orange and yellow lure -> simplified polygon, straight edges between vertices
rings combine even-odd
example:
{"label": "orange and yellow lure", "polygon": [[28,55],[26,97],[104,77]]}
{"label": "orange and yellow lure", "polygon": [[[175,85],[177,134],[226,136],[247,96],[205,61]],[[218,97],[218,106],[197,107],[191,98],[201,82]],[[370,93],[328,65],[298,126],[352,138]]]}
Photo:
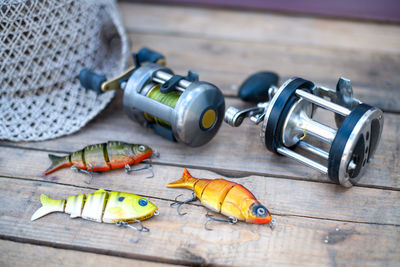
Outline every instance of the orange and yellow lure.
{"label": "orange and yellow lure", "polygon": [[260,224],[269,224],[272,228],[275,223],[266,207],[261,204],[250,191],[241,185],[221,178],[219,179],[199,179],[191,176],[187,169],[184,169],[182,178],[174,182],[168,184],[167,187],[174,188],[185,188],[193,190],[197,197],[203,205],[212,210],[229,217],[249,223]]}

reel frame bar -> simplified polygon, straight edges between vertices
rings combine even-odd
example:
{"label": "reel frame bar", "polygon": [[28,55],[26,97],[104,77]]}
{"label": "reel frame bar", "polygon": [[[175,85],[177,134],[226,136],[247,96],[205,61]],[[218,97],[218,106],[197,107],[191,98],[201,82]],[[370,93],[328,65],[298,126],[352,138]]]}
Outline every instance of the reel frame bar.
{"label": "reel frame bar", "polygon": [[323,150],[308,143],[304,141],[299,141],[297,145],[297,147],[301,148],[302,149],[320,157],[326,160],[328,160],[329,156],[329,153],[324,150]]}
{"label": "reel frame bar", "polygon": [[351,112],[351,110],[347,109],[347,108],[334,103],[309,93],[303,90],[299,89],[296,90],[296,95],[297,95],[314,104],[331,111],[339,114],[343,116],[348,116]]}
{"label": "reel frame bar", "polygon": [[329,173],[328,172],[328,168],[325,166],[308,158],[285,147],[279,147],[278,149],[277,147],[277,152],[288,157],[293,159],[308,166],[321,172],[325,174]]}
{"label": "reel frame bar", "polygon": [[304,128],[304,130],[306,133],[319,138],[323,141],[328,144],[332,143],[336,135],[336,130],[328,126],[318,122],[310,119],[310,120],[306,122],[306,124]]}

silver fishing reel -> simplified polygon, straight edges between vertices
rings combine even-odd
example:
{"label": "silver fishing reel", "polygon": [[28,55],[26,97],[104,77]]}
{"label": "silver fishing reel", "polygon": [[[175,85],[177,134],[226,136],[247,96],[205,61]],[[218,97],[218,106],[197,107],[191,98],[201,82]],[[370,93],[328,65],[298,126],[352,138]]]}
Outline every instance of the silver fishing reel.
{"label": "silver fishing reel", "polygon": [[164,66],[165,60],[163,56],[152,50],[145,48],[134,54],[135,65],[119,76],[107,82],[104,76],[97,75],[85,69],[81,72],[80,77],[81,84],[86,88],[100,92],[120,88],[124,90],[123,103],[124,109],[128,116],[143,125],[154,129],[156,133],[171,140],[180,142],[192,147],[204,145],[214,137],[221,125],[225,108],[224,98],[220,90],[211,83],[199,81],[197,73],[190,71],[187,76],[175,75],[172,70]]}
{"label": "silver fishing reel", "polygon": [[[383,126],[383,112],[379,109],[360,102],[359,100],[353,98],[353,92],[350,80],[340,77],[335,90],[315,85],[309,81],[295,77],[287,80],[279,89],[272,84],[264,85],[264,95],[260,93],[260,75],[270,81],[270,73],[257,73],[245,81],[239,94],[243,99],[259,100],[261,95],[268,101],[260,103],[255,107],[239,111],[236,107],[229,107],[225,113],[224,121],[234,127],[238,127],[247,116],[256,124],[262,123],[261,138],[267,149],[278,154],[286,156],[328,175],[331,180],[346,187],[350,187],[359,181],[374,153],[380,139]],[[315,114],[319,108],[325,109],[334,113],[336,128],[324,124],[315,120]],[[258,92],[252,92],[252,84],[254,89]]]}

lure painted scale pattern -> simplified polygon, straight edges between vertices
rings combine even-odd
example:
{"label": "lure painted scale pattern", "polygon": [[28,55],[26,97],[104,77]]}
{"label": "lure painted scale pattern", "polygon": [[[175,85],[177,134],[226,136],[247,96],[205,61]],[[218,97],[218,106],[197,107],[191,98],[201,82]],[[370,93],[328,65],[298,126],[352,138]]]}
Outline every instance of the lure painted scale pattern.
{"label": "lure painted scale pattern", "polygon": [[96,144],[87,146],[81,150],[72,153],[66,156],[58,156],[50,154],[48,155],[52,163],[50,167],[45,171],[45,175],[47,175],[62,168],[65,168],[73,166],[78,169],[82,169],[95,172],[102,172],[114,169],[122,168],[127,165],[137,164],[148,158],[153,154],[153,150],[148,146],[137,144],[132,144],[116,141],[109,141],[106,143]]}
{"label": "lure painted scale pattern", "polygon": [[82,194],[71,196],[66,199],[56,200],[49,197],[43,194],[40,197],[42,205],[31,217],[32,221],[53,212],[64,212],[70,215],[71,218],[81,217],[88,220],[106,223],[114,223],[121,221],[129,223],[135,220],[144,220],[153,216],[158,209],[157,206],[145,198],[138,195],[122,192],[113,191],[109,193],[102,189],[100,189],[95,192],[86,195]]}
{"label": "lure painted scale pattern", "polygon": [[184,169],[182,178],[167,185],[168,187],[175,188],[185,188],[193,190],[203,205],[212,210],[227,216],[231,216],[248,223],[263,224],[270,223],[272,219],[269,212],[255,197],[251,192],[241,185],[224,179],[198,179],[191,176],[187,169]]}

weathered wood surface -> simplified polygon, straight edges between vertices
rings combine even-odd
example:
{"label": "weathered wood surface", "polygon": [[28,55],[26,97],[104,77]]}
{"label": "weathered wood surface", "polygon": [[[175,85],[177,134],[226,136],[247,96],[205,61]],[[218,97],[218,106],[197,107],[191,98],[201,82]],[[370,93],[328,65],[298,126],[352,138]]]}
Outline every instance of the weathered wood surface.
{"label": "weathered wood surface", "polygon": [[[389,265],[400,265],[400,119],[398,103],[400,99],[400,29],[398,25],[322,19],[254,12],[229,11],[214,9],[120,3],[121,9],[132,43],[132,51],[144,46],[149,46],[165,54],[169,66],[182,75],[189,69],[198,70],[201,78],[219,86],[227,97],[226,104],[241,107],[248,105],[235,98],[237,87],[248,74],[265,69],[277,71],[284,79],[293,75],[301,76],[322,84],[334,87],[337,78],[342,75],[352,79],[356,97],[386,110],[383,136],[373,162],[358,185],[348,190],[331,183],[327,177],[288,159],[272,154],[265,149],[259,138],[259,128],[246,121],[240,128],[232,128],[224,124],[215,138],[206,146],[194,149],[165,140],[131,121],[122,111],[121,94],[94,120],[76,134],[44,142],[20,143],[0,141],[0,266],[36,264],[39,265],[77,264],[84,258],[85,265],[143,265],[156,263],[173,264],[211,264],[245,266],[286,265],[350,265],[354,266]],[[268,227],[239,223],[234,226],[211,222],[212,232],[203,229],[206,211],[197,201],[182,208],[188,215],[178,216],[174,208],[169,207],[176,195],[183,193],[183,198],[192,195],[188,189],[167,189],[165,185],[181,176],[183,167],[188,167],[194,177],[214,178],[223,177],[240,183],[249,188],[277,219],[277,227],[272,232]],[[76,219],[71,219],[65,214],[52,214],[30,223],[31,214],[40,206],[39,195],[43,193],[55,198],[64,198],[72,194],[91,192],[99,188],[130,192],[147,196],[159,206],[161,214],[143,223],[152,230],[143,234],[141,242],[135,244],[131,242],[136,233],[128,229]],[[108,140],[117,140],[149,144],[160,150],[161,157],[154,160],[155,178],[147,179],[148,171],[127,174],[121,169],[95,176],[91,186],[83,182],[89,178],[65,168],[47,177],[41,174],[50,163],[47,157],[48,152],[72,152],[90,144],[104,142]]]}
{"label": "weathered wood surface", "polygon": [[214,223],[209,225],[215,229],[212,233],[203,228],[205,208],[191,204],[186,216],[179,216],[174,208],[169,207],[170,201],[150,198],[153,202],[157,203],[161,211],[160,215],[143,222],[151,231],[143,234],[139,244],[131,242],[135,234],[131,229],[120,229],[113,225],[101,224],[79,219],[69,219],[67,214],[52,214],[34,222],[29,222],[30,216],[40,205],[38,201],[40,192],[58,198],[64,198],[69,195],[92,191],[78,186],[69,186],[46,182],[0,178],[0,200],[4,204],[0,216],[0,235],[15,238],[21,241],[32,242],[59,247],[68,246],[72,249],[86,251],[94,251],[131,258],[188,264],[198,263],[247,265],[284,264],[292,265],[304,261],[308,266],[351,263],[357,266],[364,263],[377,264],[394,264],[400,260],[400,254],[398,226],[364,224],[288,216],[274,216],[279,223],[273,231],[264,225],[252,225],[241,223],[232,226],[224,224]]}
{"label": "weathered wood surface", "polygon": [[[83,130],[77,133],[63,138],[61,143],[59,139],[36,143],[18,143],[0,142],[0,144],[21,147],[64,152],[71,152],[79,150],[88,144],[104,142],[108,140],[120,140],[141,143],[150,144],[157,148],[161,155],[159,159],[153,159],[156,163],[211,169],[227,175],[240,176],[254,174],[268,176],[270,175],[284,177],[288,179],[296,179],[325,182],[331,182],[326,176],[305,166],[299,164],[288,158],[278,156],[266,150],[259,137],[260,126],[256,126],[246,121],[241,127],[233,128],[224,123],[215,138],[205,146],[198,148],[191,148],[168,141],[154,134],[151,129],[145,129],[129,119],[122,109],[120,94],[117,100],[107,108],[102,116],[92,122]],[[398,156],[400,152],[400,138],[398,134],[400,125],[400,116],[388,113],[385,116],[385,124],[382,138],[373,161],[359,184],[361,185],[382,187],[400,189],[400,160]],[[244,106],[243,102],[230,98],[226,98],[226,105]]]}
{"label": "weathered wood surface", "polygon": [[[244,185],[263,203],[275,214],[284,214],[290,216],[300,216],[359,222],[400,225],[400,201],[400,191],[388,190],[382,190],[373,188],[355,187],[348,189],[332,184],[323,184],[316,182],[311,182],[285,179],[273,177],[264,177],[253,175],[240,178],[231,178],[231,180]],[[173,200],[177,194],[184,193],[188,199],[191,194],[187,189],[166,189],[166,184],[176,180],[182,176],[182,168],[155,164],[154,168],[155,178],[147,179],[148,171],[127,174],[122,170],[116,170],[94,176],[94,180],[90,187],[94,189],[99,187],[111,190],[138,192],[147,196],[158,198]],[[44,181],[66,185],[74,185],[82,187],[88,187],[84,182],[88,180],[87,175],[79,174],[69,169],[60,170],[46,177],[42,173],[49,165],[46,152],[9,148],[4,148],[0,155],[10,155],[0,162],[0,176],[18,179],[28,179],[38,181]],[[206,178],[218,178],[222,175],[208,171],[196,169],[189,169],[193,177]],[[13,169],[6,169],[17,160],[21,163]],[[370,207],[372,205],[377,212],[371,212]],[[293,192],[292,197],[287,197]]]}
{"label": "weathered wood surface", "polygon": [[339,77],[343,76],[352,80],[356,96],[366,102],[388,110],[400,111],[400,74],[400,28],[396,25],[377,24],[304,17],[291,17],[266,13],[248,12],[234,12],[217,9],[204,9],[173,6],[169,7],[153,5],[133,5],[122,3],[121,8],[125,24],[132,35],[135,50],[148,44],[168,55],[167,59],[170,66],[182,73],[190,69],[198,71],[201,78],[217,84],[227,95],[235,95],[237,91],[230,89],[236,87],[251,73],[262,70],[271,70],[279,73],[283,80],[292,76],[299,76],[334,88]]}
{"label": "weathered wood surface", "polygon": [[167,35],[190,36],[205,39],[233,40],[266,43],[276,43],[281,45],[334,48],[333,49],[376,51],[385,51],[400,54],[399,48],[400,44],[400,30],[397,24],[380,24],[372,22],[358,22],[334,19],[299,16],[289,16],[265,12],[235,11],[220,9],[158,5],[136,4],[129,4],[122,1],[120,8],[126,29],[130,32],[151,33]]}
{"label": "weathered wood surface", "polygon": [[84,266],[92,267],[103,266],[124,266],[129,267],[135,266],[148,267],[148,266],[163,267],[172,266],[164,263],[149,262],[132,259],[128,259],[120,257],[110,256],[73,250],[59,249],[51,247],[22,243],[4,240],[0,240],[0,249],[1,253],[0,258],[0,266],[6,267],[9,266],[17,267],[36,266],[53,266],[57,267],[62,266],[75,266],[82,265],[83,260],[84,258]]}

